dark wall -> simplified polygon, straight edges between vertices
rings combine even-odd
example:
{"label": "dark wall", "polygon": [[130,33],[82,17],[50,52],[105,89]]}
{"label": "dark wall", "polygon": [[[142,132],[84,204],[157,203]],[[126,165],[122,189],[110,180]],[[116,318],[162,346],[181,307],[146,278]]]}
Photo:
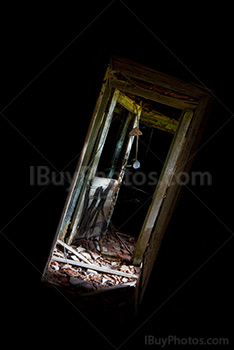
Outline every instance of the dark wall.
{"label": "dark wall", "polygon": [[[77,326],[71,329],[79,334],[88,329],[94,336],[96,343],[108,343],[70,304],[53,298],[49,298],[40,285],[40,276],[45,264],[67,195],[67,185],[30,186],[30,166],[49,166],[49,176],[62,170],[73,174],[83,142],[110,55],[116,54],[150,66],[158,70],[214,89],[216,96],[211,118],[201,143],[201,147],[193,164],[192,171],[209,171],[212,176],[212,186],[189,185],[183,191],[163,243],[144,302],[144,309],[136,327],[154,312],[154,316],[128,341],[144,344],[144,334],[155,334],[155,329],[161,329],[168,334],[183,333],[184,327],[195,336],[231,337],[228,320],[232,309],[232,291],[231,278],[233,266],[232,239],[226,242],[232,235],[232,164],[233,96],[233,64],[232,29],[228,8],[215,7],[206,9],[194,4],[182,8],[177,4],[160,6],[147,2],[136,4],[116,2],[100,14],[107,5],[108,1],[100,1],[94,5],[55,4],[50,6],[40,3],[29,7],[24,4],[2,10],[1,69],[2,150],[2,233],[1,240],[3,255],[2,261],[3,301],[8,300],[4,321],[7,330],[13,328],[19,340],[25,341],[30,332],[37,338],[52,328],[54,337],[58,329],[62,328],[65,335],[70,319],[77,321]],[[56,314],[56,324],[49,317]],[[23,315],[26,321],[19,327]]]}

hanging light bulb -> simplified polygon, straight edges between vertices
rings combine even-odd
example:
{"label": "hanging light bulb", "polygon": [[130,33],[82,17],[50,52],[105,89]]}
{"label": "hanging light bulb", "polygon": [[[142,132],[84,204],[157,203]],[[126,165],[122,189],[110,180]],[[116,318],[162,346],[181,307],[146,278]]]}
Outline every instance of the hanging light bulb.
{"label": "hanging light bulb", "polygon": [[140,168],[140,162],[136,159],[133,164],[134,165],[132,165],[134,169],[136,169]]}

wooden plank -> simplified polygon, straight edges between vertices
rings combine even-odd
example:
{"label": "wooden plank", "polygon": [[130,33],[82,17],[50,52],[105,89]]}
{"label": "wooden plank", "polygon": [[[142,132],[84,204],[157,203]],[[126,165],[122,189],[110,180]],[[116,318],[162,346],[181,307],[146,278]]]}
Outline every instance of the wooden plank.
{"label": "wooden plank", "polygon": [[[128,142],[125,153],[123,158],[122,165],[119,175],[118,180],[119,185],[118,186],[116,192],[115,197],[113,197],[112,207],[110,209],[110,213],[108,219],[108,223],[109,223],[114,210],[115,204],[117,200],[120,188],[120,187],[122,183],[126,168],[129,157],[134,139],[134,136],[130,136]],[[136,103],[126,96],[123,96],[123,94],[121,94],[119,99],[121,102],[122,106],[129,110],[132,110],[135,115],[136,112],[135,118],[133,124],[133,129],[138,126],[138,118],[140,118],[142,110],[141,106],[136,104]]]}
{"label": "wooden plank", "polygon": [[86,190],[87,190],[87,185],[94,176],[96,172],[98,164],[104,145],[110,126],[113,114],[114,109],[118,100],[120,93],[118,90],[115,90],[112,99],[111,103],[102,128],[99,127],[99,138],[95,145],[94,154],[91,165],[85,178],[78,202],[77,202],[75,211],[74,212],[73,220],[71,224],[71,231],[69,239],[67,244],[71,244],[76,234],[77,230],[77,225],[80,219],[80,215],[82,211],[82,203],[84,199]]}
{"label": "wooden plank", "polygon": [[198,133],[201,133],[201,125],[208,116],[213,99],[210,95],[204,95],[201,100],[195,112],[194,117],[191,123],[184,142],[183,149],[177,162],[176,170],[172,180],[173,186],[169,187],[161,209],[155,226],[152,233],[143,258],[143,267],[138,280],[136,293],[139,304],[142,299],[151,273],[157,257],[162,240],[180,192],[183,187],[179,183],[178,179],[181,172],[185,171],[188,172],[191,165],[191,160],[194,155],[195,149],[195,143],[198,148],[197,137]]}
{"label": "wooden plank", "polygon": [[105,142],[111,123],[112,118],[115,107],[120,95],[120,91],[117,90],[117,88],[114,92],[112,100],[106,117],[104,126],[102,130],[101,129],[100,138],[98,144],[96,147],[95,155],[94,159],[92,163],[92,173],[95,173],[97,168],[98,163],[101,156],[101,155]]}
{"label": "wooden plank", "polygon": [[[114,173],[116,170],[117,164],[119,160],[119,157],[121,153],[122,148],[124,144],[125,139],[127,136],[128,131],[130,122],[131,122],[132,117],[131,113],[128,113],[128,115],[124,124],[121,130],[121,133],[117,143],[116,144],[115,150],[112,157],[111,164],[111,168],[108,175],[109,178],[112,178]],[[115,110],[116,112],[116,109]]]}
{"label": "wooden plank", "polygon": [[[108,224],[114,211],[114,209],[118,196],[120,188],[125,172],[127,164],[131,150],[134,139],[134,136],[130,136],[129,139],[126,150],[124,155],[121,169],[119,174],[118,181],[119,184],[116,191],[115,196],[113,199],[112,205],[110,209],[110,213],[108,219]],[[133,128],[134,128],[138,125],[136,116],[133,124]]]}
{"label": "wooden plank", "polygon": [[182,116],[180,125],[171,145],[169,152],[158,183],[150,206],[139,236],[134,252],[133,257],[133,265],[140,265],[141,261],[149,240],[153,228],[168,188],[171,184],[172,178],[176,168],[177,161],[183,147],[184,141],[185,136],[187,132],[193,116],[193,111],[189,110],[185,110],[183,116]]}
{"label": "wooden plank", "polygon": [[91,269],[97,271],[108,274],[113,274],[129,278],[133,278],[138,279],[138,276],[134,274],[131,274],[116,270],[105,267],[98,266],[93,264],[88,264],[69,259],[61,258],[54,256],[52,257],[52,261],[55,261],[60,262],[65,264],[69,264],[87,269]]}
{"label": "wooden plank", "polygon": [[77,167],[75,171],[70,190],[67,203],[65,207],[66,214],[62,221],[60,229],[59,237],[63,240],[66,234],[67,227],[70,223],[70,220],[80,192],[83,182],[84,172],[89,162],[90,156],[98,134],[98,126],[102,121],[103,116],[105,108],[109,98],[110,93],[110,89],[107,83],[110,70],[109,66],[104,77],[104,82],[96,104],[94,110],[93,114],[88,130],[84,143],[84,146],[81,152]]}
{"label": "wooden plank", "polygon": [[121,91],[130,93],[136,95],[140,97],[146,98],[152,101],[153,101],[169,106],[180,109],[184,109],[186,108],[191,109],[195,109],[197,105],[197,103],[192,102],[175,98],[165,95],[159,94],[158,92],[154,91],[147,90],[127,82],[121,81],[114,79],[115,80],[111,79],[110,82],[111,86],[120,90]]}
{"label": "wooden plank", "polygon": [[195,136],[192,140],[191,148],[190,152],[189,157],[186,161],[186,165],[185,169],[182,170],[186,172],[188,172],[189,171],[198,147],[202,137],[204,131],[208,122],[208,120],[211,114],[211,110],[214,102],[214,98],[210,95],[204,95],[201,100],[195,112],[194,121],[197,120],[196,125],[193,127]]}
{"label": "wooden plank", "polygon": [[133,77],[140,80],[154,84],[157,83],[167,89],[172,89],[182,94],[186,94],[199,100],[204,93],[204,89],[209,94],[210,90],[198,85],[199,84],[188,83],[178,78],[163,73],[151,68],[135,62],[131,60],[122,58],[117,56],[113,56],[111,62],[112,60],[112,69],[115,73],[117,72],[121,72],[129,77]]}
{"label": "wooden plank", "polygon": [[108,85],[108,79],[110,71],[110,67],[108,67],[104,78],[104,82],[96,104],[94,110],[93,114],[88,130],[84,143],[84,146],[81,152],[77,168],[76,168],[73,179],[70,191],[71,197],[69,201],[69,208],[67,205],[67,212],[60,230],[61,231],[60,238],[63,240],[65,236],[67,227],[70,223],[71,216],[73,212],[75,206],[83,183],[84,172],[89,163],[93,148],[95,144],[96,139],[98,135],[99,126],[102,122],[104,115],[104,111],[108,102],[111,91]]}
{"label": "wooden plank", "polygon": [[86,263],[90,263],[85,257],[70,246],[58,239],[57,242],[59,244],[64,247],[75,255],[81,260]]}
{"label": "wooden plank", "polygon": [[[179,124],[179,120],[169,117],[162,113],[157,111],[158,110],[150,110],[150,111],[144,108],[144,106],[142,107],[141,118],[141,123],[149,127],[159,129],[163,131],[169,132],[174,134],[175,133],[177,129]],[[121,108],[116,107],[115,111],[117,114],[121,114]]]}
{"label": "wooden plank", "polygon": [[79,158],[74,174],[72,181],[60,219],[52,245],[47,262],[43,272],[42,281],[46,272],[58,238],[64,239],[77,199],[82,185],[82,181],[83,173],[82,169],[87,166],[88,158],[91,151],[87,152],[89,146],[92,145],[97,136],[98,130],[96,126],[103,114],[109,99],[109,96],[111,92],[111,88],[109,85],[109,81],[110,67],[109,65],[105,73],[104,79],[100,93],[98,97],[85,139],[84,146],[80,154]]}
{"label": "wooden plank", "polygon": [[178,127],[179,123],[179,121],[175,119],[171,118],[168,117],[160,113],[157,113],[153,111],[151,112],[147,112],[143,111],[141,117],[141,123],[149,127],[150,127],[162,130],[167,132],[174,133],[175,133]]}
{"label": "wooden plank", "polygon": [[119,96],[118,103],[119,103],[128,110],[132,113],[137,114],[139,113],[140,116],[142,109],[142,107],[135,102],[135,101],[124,94],[122,93],[121,92]]}

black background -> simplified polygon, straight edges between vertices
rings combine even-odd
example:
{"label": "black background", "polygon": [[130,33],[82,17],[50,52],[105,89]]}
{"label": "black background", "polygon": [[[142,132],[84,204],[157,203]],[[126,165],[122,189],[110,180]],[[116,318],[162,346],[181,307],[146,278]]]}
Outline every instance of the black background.
{"label": "black background", "polygon": [[[227,337],[232,342],[233,284],[233,240],[232,235],[233,181],[233,124],[232,113],[234,109],[233,94],[233,56],[231,8],[216,5],[206,8],[195,3],[184,6],[154,3],[146,1],[137,4],[126,0],[124,4],[117,0],[95,20],[110,2],[101,0],[96,4],[48,4],[40,2],[33,5],[22,4],[1,9],[1,99],[1,200],[1,270],[2,336],[6,337],[9,347],[14,344],[30,348],[36,344],[64,345],[71,349],[85,341],[87,348],[100,346],[109,350],[113,347],[95,328],[99,330],[117,347],[136,331],[121,348],[144,348],[145,334],[160,338],[174,335],[181,337]],[[62,170],[73,174],[106,68],[111,54],[117,54],[186,80],[204,84],[215,91],[216,97],[211,117],[201,143],[201,147],[194,160],[191,171],[209,171],[212,175],[212,186],[188,186],[183,191],[165,237],[137,320],[128,324],[118,324],[114,319],[114,315],[105,316],[99,315],[93,326],[63,297],[53,297],[42,288],[40,281],[67,195],[67,186],[56,186],[52,184],[47,187],[30,186],[30,166],[45,165],[57,173]]]}

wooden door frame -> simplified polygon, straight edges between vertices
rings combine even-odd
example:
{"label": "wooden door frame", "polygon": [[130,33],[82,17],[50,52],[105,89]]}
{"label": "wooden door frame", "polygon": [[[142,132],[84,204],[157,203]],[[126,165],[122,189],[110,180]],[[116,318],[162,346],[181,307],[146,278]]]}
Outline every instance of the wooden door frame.
{"label": "wooden door frame", "polygon": [[69,235],[68,244],[71,244],[76,234],[76,228],[82,211],[83,205],[84,200],[86,192],[88,189],[87,185],[88,185],[95,175],[102,152],[105,142],[110,126],[112,119],[113,113],[118,100],[120,94],[119,90],[115,89],[111,98],[111,102],[107,112],[103,114],[102,123],[100,123],[98,128],[99,130],[99,135],[97,138],[97,142],[93,145],[92,150],[92,158],[87,167],[87,173],[84,177],[83,185],[78,199],[74,211],[73,218],[71,222],[71,231]]}
{"label": "wooden door frame", "polygon": [[174,176],[173,176],[176,170],[178,159],[180,154],[183,150],[185,137],[193,117],[193,110],[189,109],[185,109],[182,114],[180,123],[171,145],[166,159],[158,182],[148,211],[140,233],[134,252],[132,261],[134,265],[140,265],[141,262],[149,241],[153,229],[156,221],[160,213],[161,207],[163,204],[164,198],[166,197],[168,188],[173,185]]}
{"label": "wooden door frame", "polygon": [[46,272],[50,263],[54,250],[58,240],[64,241],[67,231],[69,225],[78,200],[81,189],[83,184],[83,180],[85,176],[85,171],[89,163],[92,152],[93,146],[98,136],[98,131],[101,124],[103,120],[106,108],[113,92],[113,87],[111,87],[109,83],[109,79],[111,71],[111,68],[109,64],[105,73],[100,93],[97,100],[89,126],[87,132],[83,147],[81,152],[79,158],[68,194],[60,219],[53,242],[51,248],[48,259],[43,272],[42,280],[44,280]]}
{"label": "wooden door frame", "polygon": [[[69,192],[54,239],[48,260],[44,270],[43,276],[45,275],[58,239],[64,240],[67,230],[72,218],[83,183],[85,170],[89,163],[92,152],[92,141],[97,140],[99,127],[102,123],[110,99],[115,88],[121,92],[148,99],[181,110],[193,110],[193,117],[190,123],[184,139],[184,144],[179,153],[175,168],[171,174],[170,184],[180,171],[188,171],[190,166],[203,129],[204,122],[207,118],[211,106],[213,101],[213,92],[203,87],[193,83],[188,83],[132,61],[115,56],[111,58],[111,61],[107,69],[101,91],[96,104],[83,148],[81,152],[80,156]],[[137,305],[141,301],[151,272],[164,234],[180,190],[180,186],[168,186],[164,194],[162,204],[158,213],[156,223],[147,239],[146,247],[143,251],[140,276],[137,283],[136,294],[136,301]],[[154,117],[160,122],[160,113]],[[165,118],[163,122],[165,125]]]}
{"label": "wooden door frame", "polygon": [[[180,174],[189,172],[197,148],[204,129],[202,124],[205,123],[206,118],[210,113],[213,102],[213,97],[208,95],[202,96],[194,113],[185,135],[183,144],[181,148],[173,171],[171,180],[169,182],[166,190],[166,194],[163,199],[157,219],[153,228],[142,257],[140,275],[137,282],[135,298],[136,302],[136,309],[137,309],[142,300],[146,288],[156,259],[158,254],[161,243],[171,217],[174,208],[183,184],[180,180]],[[171,148],[173,150],[173,144]]]}
{"label": "wooden door frame", "polygon": [[[124,92],[148,99],[181,110],[183,117],[188,111],[193,116],[190,120],[189,124],[186,124],[186,132],[183,128],[183,122],[184,118],[181,118],[180,125],[177,130],[161,175],[163,178],[169,161],[180,135],[185,137],[179,148],[174,165],[174,168],[169,177],[168,186],[164,187],[161,205],[156,214],[158,220],[152,220],[154,224],[144,243],[140,253],[140,259],[136,260],[137,249],[135,252],[135,258],[137,264],[141,263],[140,275],[136,286],[135,295],[136,309],[141,302],[164,235],[182,186],[179,184],[178,175],[182,172],[188,172],[192,163],[193,159],[211,110],[214,98],[214,93],[205,87],[192,83],[188,83],[174,77],[158,72],[155,70],[136,63],[130,60],[123,59],[119,57],[113,57],[112,62],[112,69],[110,75],[110,84]],[[154,199],[158,199],[159,188],[155,190]],[[139,237],[138,247],[141,247],[141,237]],[[152,200],[151,207],[155,204]]]}
{"label": "wooden door frame", "polygon": [[[139,119],[142,110],[141,106],[137,104],[123,93],[121,93],[118,89],[114,88],[110,104],[104,116],[100,125],[99,136],[97,141],[92,149],[92,158],[90,163],[90,167],[84,179],[83,186],[75,207],[74,210],[73,218],[71,222],[71,231],[69,235],[68,244],[72,244],[72,242],[76,234],[78,222],[79,222],[83,208],[84,199],[86,195],[86,191],[88,190],[88,183],[92,181],[98,168],[98,164],[100,160],[105,143],[111,124],[114,111],[117,104],[118,103],[132,113],[138,115]],[[128,159],[134,139],[134,136],[130,136],[127,148],[125,153],[124,160],[119,176],[118,180],[118,185],[114,193],[113,203],[109,214],[107,219],[107,223],[109,223],[118,196],[119,188],[120,188],[125,171]],[[136,117],[132,127],[136,127]],[[90,187],[92,184],[90,183]]]}

